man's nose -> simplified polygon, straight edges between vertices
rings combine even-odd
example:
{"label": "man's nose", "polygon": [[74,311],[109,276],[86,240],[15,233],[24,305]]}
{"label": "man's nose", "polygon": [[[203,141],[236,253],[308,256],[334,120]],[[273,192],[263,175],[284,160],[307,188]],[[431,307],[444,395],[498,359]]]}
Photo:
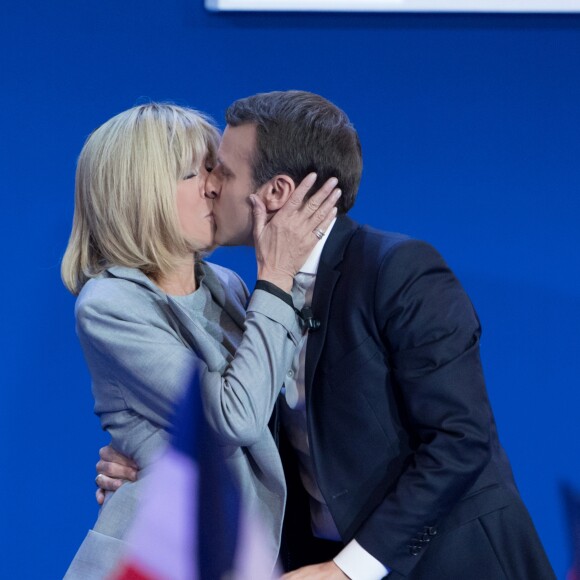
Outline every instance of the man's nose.
{"label": "man's nose", "polygon": [[217,181],[211,172],[206,179],[205,190],[205,196],[210,199],[215,199],[218,195]]}

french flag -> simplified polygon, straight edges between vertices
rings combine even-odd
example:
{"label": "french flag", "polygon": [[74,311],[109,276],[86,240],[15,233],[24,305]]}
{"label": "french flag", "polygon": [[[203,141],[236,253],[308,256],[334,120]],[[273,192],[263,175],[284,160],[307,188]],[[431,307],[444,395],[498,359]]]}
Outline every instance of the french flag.
{"label": "french flag", "polygon": [[176,414],[175,431],[170,444],[153,466],[148,477],[149,483],[127,541],[129,547],[119,567],[109,580],[269,580],[277,576],[268,557],[264,557],[264,533],[259,522],[243,510],[239,493],[225,464],[222,453],[204,416],[200,396],[198,378],[195,374],[190,387]]}

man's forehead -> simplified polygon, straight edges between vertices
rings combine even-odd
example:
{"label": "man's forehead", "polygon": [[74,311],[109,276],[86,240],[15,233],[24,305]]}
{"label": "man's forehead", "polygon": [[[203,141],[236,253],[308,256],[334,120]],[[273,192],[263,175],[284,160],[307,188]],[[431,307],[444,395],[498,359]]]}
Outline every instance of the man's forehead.
{"label": "man's forehead", "polygon": [[254,150],[256,135],[255,125],[251,124],[246,124],[234,127],[227,125],[222,137],[217,155],[224,161],[234,158],[245,161],[250,161]]}

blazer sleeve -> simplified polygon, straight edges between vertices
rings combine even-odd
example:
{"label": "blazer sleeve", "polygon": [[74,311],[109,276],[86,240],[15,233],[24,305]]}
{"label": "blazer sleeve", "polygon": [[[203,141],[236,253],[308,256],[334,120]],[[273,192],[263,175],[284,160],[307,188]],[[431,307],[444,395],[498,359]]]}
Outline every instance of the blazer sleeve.
{"label": "blazer sleeve", "polygon": [[[292,308],[276,297],[261,291],[254,292],[248,305],[243,336],[236,354],[223,372],[212,371],[183,340],[178,323],[162,308],[169,308],[167,304],[152,304],[135,292],[130,293],[116,280],[99,280],[99,290],[78,301],[76,309],[77,331],[92,374],[97,414],[128,409],[143,416],[156,425],[168,429],[174,405],[184,392],[195,367],[200,373],[204,409],[210,423],[223,443],[249,445],[257,440],[266,427],[301,333],[295,313]],[[240,293],[247,292],[242,284]]]}
{"label": "blazer sleeve", "polygon": [[256,442],[267,427],[276,402],[302,333],[295,310],[278,297],[262,290],[254,290],[246,311],[243,337],[234,357],[223,373],[210,372],[202,361],[202,400],[208,421],[222,442],[240,445],[249,445]]}
{"label": "blazer sleeve", "polygon": [[490,427],[491,417],[479,354],[480,323],[470,301],[456,278],[439,254],[430,245],[414,240],[408,240],[401,243],[385,256],[376,282],[375,317],[380,322],[383,341],[389,355],[400,405],[400,414],[409,429],[413,451],[394,485],[387,490],[384,499],[354,535],[362,546],[388,567],[407,573],[417,560],[409,557],[409,544],[426,533],[434,533],[441,518],[448,513],[475,481],[490,459]]}

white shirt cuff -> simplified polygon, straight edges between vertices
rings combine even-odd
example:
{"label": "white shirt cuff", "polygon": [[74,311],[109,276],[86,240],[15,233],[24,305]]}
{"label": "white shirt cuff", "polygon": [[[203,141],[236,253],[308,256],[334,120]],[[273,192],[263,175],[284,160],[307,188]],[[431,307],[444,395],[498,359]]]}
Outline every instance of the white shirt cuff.
{"label": "white shirt cuff", "polygon": [[352,539],[333,560],[336,565],[352,580],[380,580],[390,572],[386,567],[363,548],[357,541]]}

